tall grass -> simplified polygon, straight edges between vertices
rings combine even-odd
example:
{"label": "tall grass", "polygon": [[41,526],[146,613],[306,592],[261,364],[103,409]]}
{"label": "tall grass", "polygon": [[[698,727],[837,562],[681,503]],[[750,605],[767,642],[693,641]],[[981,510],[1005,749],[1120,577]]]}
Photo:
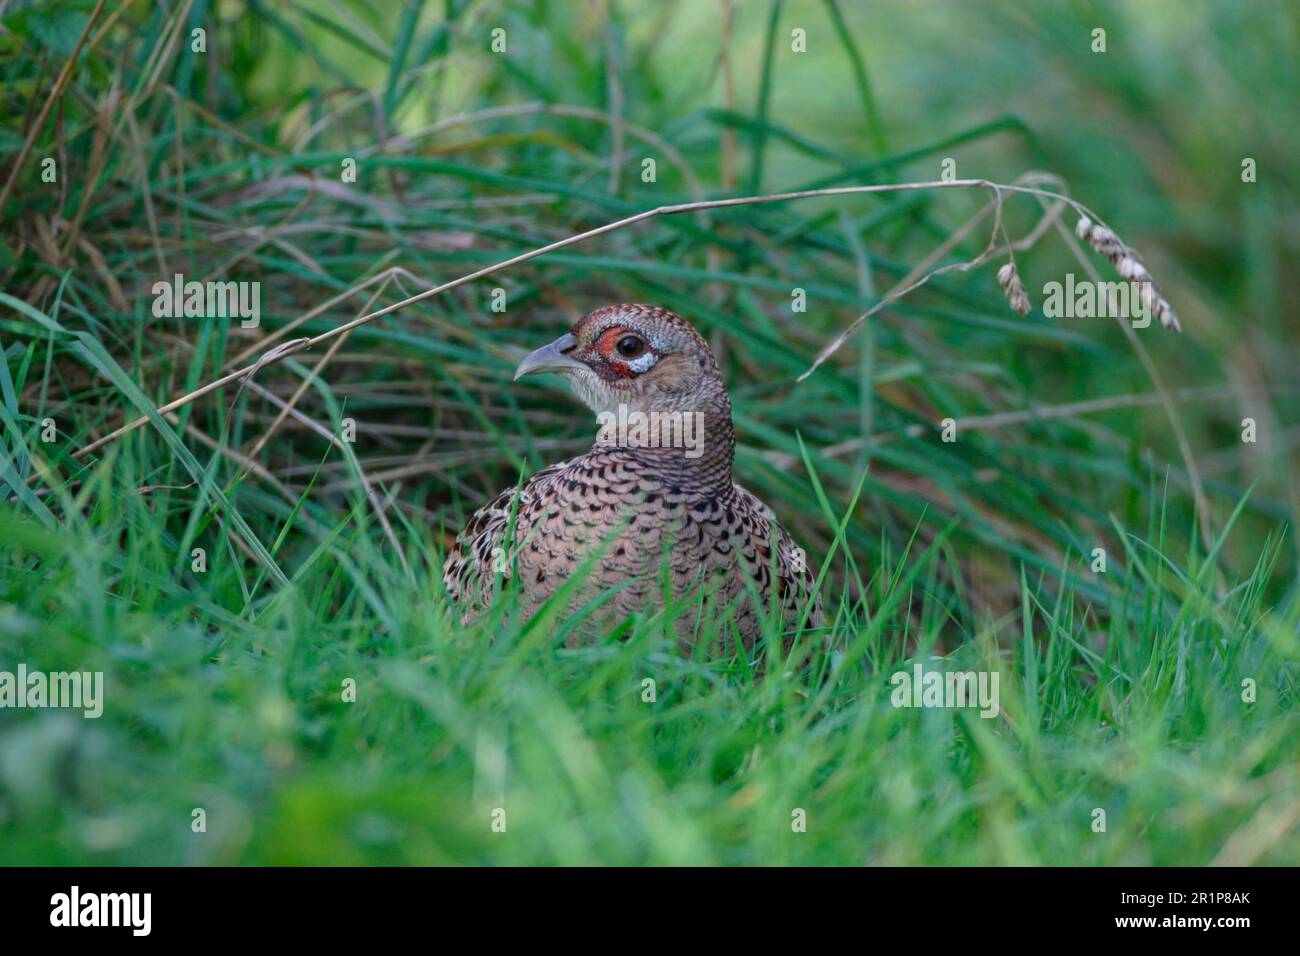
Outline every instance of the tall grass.
{"label": "tall grass", "polygon": [[[1083,82],[1091,97],[1069,126],[1006,79],[1006,43],[956,64],[925,51],[925,21],[820,3],[736,7],[731,36],[689,4],[656,16],[617,4],[595,19],[554,6],[406,5],[395,21],[359,5],[253,4],[238,18],[221,6],[129,4],[87,28],[88,6],[56,3],[5,11],[3,173],[32,140],[4,209],[0,311],[0,668],[103,670],[108,686],[103,718],[0,709],[0,859],[5,862],[980,863],[1295,863],[1298,858],[1296,510],[1295,279],[1279,267],[1294,245],[1293,132],[1268,120],[1268,106],[1295,67],[1281,11],[1257,13],[1261,47],[1250,61],[1234,52],[1231,6],[1200,6],[1175,28],[1160,5],[1144,17],[1116,4],[1068,5],[1020,23],[1015,46],[1049,86]],[[736,408],[738,479],[769,503],[819,564],[834,649],[805,669],[726,658],[677,650],[668,613],[640,618],[593,647],[566,649],[563,630],[504,623],[509,600],[471,629],[458,626],[437,577],[448,541],[475,507],[534,468],[585,449],[595,429],[553,382],[509,382],[515,360],[590,308],[618,301],[654,301],[690,318],[718,350]],[[647,207],[738,192],[933,178],[950,155],[962,174],[1007,179],[1046,165],[1141,249],[1187,331],[1129,337],[1111,324],[1011,313],[991,270],[944,275],[874,319],[814,375],[796,382],[823,346],[976,210],[951,192],[734,209],[649,222],[417,304],[355,330],[327,362],[308,352],[163,417],[152,409],[257,356],[275,331],[310,314],[280,339],[319,332],[469,270]],[[889,675],[915,662],[999,673],[1003,713],[893,708]],[[262,282],[263,323],[153,317],[151,284],[174,274]],[[1176,33],[1219,52],[1226,92],[1199,98],[1178,85],[1203,68],[1170,48],[1139,54],[1126,45]],[[1079,266],[1063,237],[1050,237],[1016,261],[1030,289]],[[927,110],[907,109],[921,68],[931,88],[1011,107],[959,113],[936,91]],[[88,47],[45,125],[31,125],[82,32]],[[145,412],[152,424],[80,460],[72,451]],[[1075,51],[1094,21],[1111,25],[1105,61]],[[1239,138],[1217,150],[1194,134],[1206,111]],[[742,102],[726,103],[714,61],[725,41]],[[974,36],[1015,11],[960,14]],[[1013,235],[1040,212],[1027,201],[1006,210]],[[1240,183],[1240,155],[1259,154],[1260,182]],[[976,230],[945,261],[973,257],[987,237]],[[810,31],[810,53],[790,53],[792,27]],[[724,137],[736,137],[739,170],[724,170]],[[887,25],[915,63],[874,38]],[[1204,485],[1210,522],[1202,526],[1191,488]],[[203,26],[209,52],[190,53],[190,29]],[[1258,420],[1258,443],[1239,440],[1245,416]],[[942,442],[936,423],[956,419],[958,441]],[[57,159],[58,182],[41,182],[42,158]],[[488,51],[496,26],[506,28],[507,53]],[[261,442],[303,383],[292,413]]]}

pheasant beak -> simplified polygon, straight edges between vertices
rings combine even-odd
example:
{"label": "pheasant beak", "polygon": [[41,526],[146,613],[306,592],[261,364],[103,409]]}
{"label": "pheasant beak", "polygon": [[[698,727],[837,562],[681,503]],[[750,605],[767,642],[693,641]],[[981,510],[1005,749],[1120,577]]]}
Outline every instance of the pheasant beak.
{"label": "pheasant beak", "polygon": [[525,375],[544,372],[563,372],[573,369],[585,368],[584,364],[565,353],[577,345],[578,339],[571,333],[567,333],[555,341],[533,352],[523,359],[517,368],[514,377],[516,381]]}

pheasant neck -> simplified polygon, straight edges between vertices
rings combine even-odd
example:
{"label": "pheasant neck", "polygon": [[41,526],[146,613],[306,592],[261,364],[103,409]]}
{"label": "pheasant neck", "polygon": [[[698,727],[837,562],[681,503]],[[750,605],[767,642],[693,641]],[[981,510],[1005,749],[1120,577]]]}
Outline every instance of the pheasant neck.
{"label": "pheasant neck", "polygon": [[684,412],[672,411],[620,414],[609,413],[598,416],[601,426],[594,449],[617,448],[620,455],[647,475],[657,478],[665,484],[700,496],[709,496],[731,489],[735,439],[729,401],[709,403],[701,408]]}

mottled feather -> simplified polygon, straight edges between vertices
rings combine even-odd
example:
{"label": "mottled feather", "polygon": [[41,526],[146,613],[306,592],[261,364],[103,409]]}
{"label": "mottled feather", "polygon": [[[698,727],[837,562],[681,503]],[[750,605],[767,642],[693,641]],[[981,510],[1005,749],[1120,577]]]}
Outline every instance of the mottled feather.
{"label": "mottled feather", "polygon": [[[750,650],[761,633],[759,614],[776,604],[784,630],[792,631],[813,595],[814,574],[809,562],[766,505],[730,478],[734,446],[729,403],[717,365],[702,338],[673,313],[647,306],[620,306],[590,314],[575,327],[573,353],[587,361],[581,343],[608,349],[608,330],[633,330],[655,344],[658,374],[638,382],[642,375],[597,368],[573,384],[598,413],[613,397],[649,410],[701,410],[710,426],[708,445],[696,459],[677,449],[614,446],[598,441],[587,454],[540,470],[518,488],[508,488],[476,512],[459,536],[444,568],[444,581],[465,622],[472,622],[493,597],[495,581],[515,577],[523,616],[528,617],[590,561],[563,613],[569,615],[610,591],[581,634],[595,633],[635,612],[663,607],[665,586],[676,603],[703,591],[706,611],[711,617],[728,607],[743,646]],[[681,618],[676,627],[684,642],[692,641],[698,621]],[[756,608],[746,581],[751,581],[764,611]],[[603,395],[608,380],[620,383],[611,396]],[[812,624],[820,619],[820,602],[813,600]],[[690,359],[674,366],[665,358],[683,355]],[[690,382],[691,369],[698,368],[697,381]]]}

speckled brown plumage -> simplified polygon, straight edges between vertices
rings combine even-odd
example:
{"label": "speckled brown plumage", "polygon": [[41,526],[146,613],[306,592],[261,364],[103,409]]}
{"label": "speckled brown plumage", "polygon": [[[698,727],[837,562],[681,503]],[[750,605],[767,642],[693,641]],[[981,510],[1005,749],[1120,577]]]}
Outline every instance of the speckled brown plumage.
{"label": "speckled brown plumage", "polygon": [[[589,453],[538,471],[520,489],[509,488],[473,515],[446,561],[443,581],[469,623],[493,596],[495,569],[505,578],[515,576],[524,615],[531,616],[552,594],[590,562],[564,612],[571,615],[595,599],[606,598],[590,618],[596,627],[611,624],[637,611],[662,607],[666,586],[676,601],[703,589],[705,614],[715,616],[728,607],[743,647],[751,649],[762,630],[746,581],[751,579],[763,609],[771,608],[774,592],[785,630],[792,630],[810,599],[814,575],[810,564],[764,503],[733,481],[734,436],[729,399],[716,361],[704,340],[676,314],[653,306],[619,305],[591,312],[566,336],[526,358],[515,377],[537,370],[564,373],[579,396],[610,426],[620,412],[658,415],[657,421],[702,425],[702,440],[690,445],[688,431],[678,431],[668,448],[606,427]],[[684,640],[692,639],[699,621],[679,619],[675,627]]]}

